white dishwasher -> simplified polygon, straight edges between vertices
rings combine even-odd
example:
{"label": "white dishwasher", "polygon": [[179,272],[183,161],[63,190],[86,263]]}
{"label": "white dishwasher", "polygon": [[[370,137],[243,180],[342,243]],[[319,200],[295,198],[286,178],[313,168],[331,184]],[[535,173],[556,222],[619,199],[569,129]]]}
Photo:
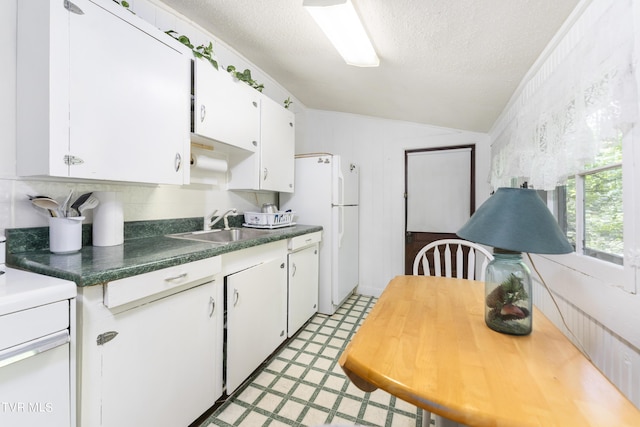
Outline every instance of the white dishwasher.
{"label": "white dishwasher", "polygon": [[0,263],[0,425],[14,427],[41,426],[62,427],[75,426],[75,307],[76,285],[72,282],[6,267]]}

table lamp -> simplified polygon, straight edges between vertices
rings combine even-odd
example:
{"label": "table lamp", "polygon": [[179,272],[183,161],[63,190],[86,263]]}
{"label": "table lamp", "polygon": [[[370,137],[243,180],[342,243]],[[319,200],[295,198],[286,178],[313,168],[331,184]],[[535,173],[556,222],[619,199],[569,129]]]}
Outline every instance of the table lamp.
{"label": "table lamp", "polygon": [[485,321],[488,327],[498,332],[515,335],[529,335],[532,330],[531,274],[526,264],[522,261],[521,252],[541,254],[563,254],[573,252],[573,248],[560,228],[558,223],[536,191],[532,189],[502,187],[498,189],[485,203],[481,205],[468,221],[456,234],[463,239],[493,247],[494,259],[488,264],[485,279]]}

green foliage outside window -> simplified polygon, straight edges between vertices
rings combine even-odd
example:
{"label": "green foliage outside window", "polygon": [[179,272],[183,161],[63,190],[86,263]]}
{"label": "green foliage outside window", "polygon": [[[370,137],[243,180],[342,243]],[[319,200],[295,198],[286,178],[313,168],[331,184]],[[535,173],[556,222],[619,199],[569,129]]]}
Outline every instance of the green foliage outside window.
{"label": "green foliage outside window", "polygon": [[[592,164],[586,166],[586,172],[580,175],[584,178],[584,246],[585,254],[621,263],[623,255],[623,211],[622,188],[622,149],[621,140],[604,144],[600,154]],[[567,217],[566,231],[568,239],[575,244],[576,240],[576,181],[573,177],[568,180],[566,187],[566,213]]]}

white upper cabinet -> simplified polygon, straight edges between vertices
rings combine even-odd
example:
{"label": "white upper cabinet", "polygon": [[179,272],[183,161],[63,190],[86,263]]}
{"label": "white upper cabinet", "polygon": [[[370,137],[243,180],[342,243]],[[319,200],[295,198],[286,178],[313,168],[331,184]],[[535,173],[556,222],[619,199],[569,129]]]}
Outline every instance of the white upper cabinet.
{"label": "white upper cabinet", "polygon": [[295,134],[294,122],[296,118],[292,112],[267,97],[263,97],[261,105],[261,189],[283,192],[293,192],[294,174]]}
{"label": "white upper cabinet", "polygon": [[209,62],[197,58],[194,62],[194,94],[192,131],[197,138],[202,137],[220,142],[252,152],[256,151],[260,135],[260,93],[245,83],[236,79],[229,73],[221,69],[217,71]]}
{"label": "white upper cabinet", "polygon": [[189,182],[190,65],[192,56],[188,49],[111,0],[82,0],[46,2],[38,0],[19,0],[18,5],[18,174],[151,183],[181,184]]}
{"label": "white upper cabinet", "polygon": [[281,192],[293,192],[294,188],[295,121],[295,114],[271,99],[261,94],[260,138],[258,151],[254,155],[236,154],[231,156],[231,174],[229,182],[229,189],[248,190],[259,190]]}

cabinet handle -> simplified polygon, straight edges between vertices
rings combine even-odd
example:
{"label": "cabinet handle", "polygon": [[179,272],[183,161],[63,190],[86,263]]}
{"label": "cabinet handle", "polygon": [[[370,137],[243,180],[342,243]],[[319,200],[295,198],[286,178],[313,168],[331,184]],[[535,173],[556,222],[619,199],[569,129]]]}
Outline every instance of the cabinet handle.
{"label": "cabinet handle", "polygon": [[269,169],[265,168],[264,167],[263,180],[266,181],[268,174],[268,170]]}
{"label": "cabinet handle", "polygon": [[233,306],[235,307],[237,304],[239,300],[239,293],[236,288],[235,290],[234,288],[234,301]]}
{"label": "cabinet handle", "polygon": [[175,281],[187,277],[188,273],[184,272],[185,273],[182,273],[172,277],[167,278],[163,279],[167,282]]}
{"label": "cabinet handle", "polygon": [[296,273],[297,267],[295,263],[293,263],[292,266],[292,277],[294,277]]}
{"label": "cabinet handle", "polygon": [[174,164],[175,164],[175,170],[177,173],[180,169],[182,162],[181,156],[180,153],[176,153]]}
{"label": "cabinet handle", "polygon": [[71,12],[79,15],[83,15],[84,13],[81,8],[80,8],[69,0],[65,0],[63,4],[65,8]]}
{"label": "cabinet handle", "polygon": [[211,307],[209,315],[210,319],[212,317],[215,311],[215,301],[213,297],[210,297],[210,299],[209,303]]}
{"label": "cabinet handle", "polygon": [[252,143],[252,145],[257,147],[258,143],[256,140],[253,140]]}
{"label": "cabinet handle", "polygon": [[118,332],[114,331],[109,331],[99,335],[98,336],[96,340],[97,345],[103,345],[115,338],[118,334]]}
{"label": "cabinet handle", "polygon": [[203,104],[200,109],[200,118],[201,122],[203,122],[205,118],[206,114],[206,106]]}
{"label": "cabinet handle", "polygon": [[255,100],[254,102],[253,100],[252,105],[257,108],[258,106],[257,102]]}

